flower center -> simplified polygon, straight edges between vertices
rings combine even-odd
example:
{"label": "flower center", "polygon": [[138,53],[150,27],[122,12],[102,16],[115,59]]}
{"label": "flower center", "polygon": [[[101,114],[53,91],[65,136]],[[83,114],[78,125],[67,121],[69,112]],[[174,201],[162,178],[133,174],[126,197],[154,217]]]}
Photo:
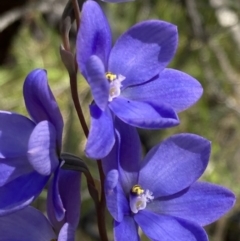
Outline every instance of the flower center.
{"label": "flower center", "polygon": [[121,91],[122,84],[121,83],[125,78],[125,77],[121,75],[117,75],[110,72],[106,72],[106,77],[108,80],[110,85],[109,92],[109,99],[107,100],[111,101],[116,97],[118,97],[120,95]]}
{"label": "flower center", "polygon": [[154,198],[153,193],[147,189],[145,190],[139,185],[137,184],[132,187],[130,194],[130,199],[129,197],[131,211],[134,213],[136,213],[140,210],[142,210],[146,208],[148,202],[152,201]]}

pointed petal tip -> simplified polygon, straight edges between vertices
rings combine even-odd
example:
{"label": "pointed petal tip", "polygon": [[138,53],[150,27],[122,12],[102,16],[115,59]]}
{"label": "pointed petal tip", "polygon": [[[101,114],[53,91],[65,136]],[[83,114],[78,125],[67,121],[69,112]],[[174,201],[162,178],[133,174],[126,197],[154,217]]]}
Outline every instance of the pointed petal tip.
{"label": "pointed petal tip", "polygon": [[180,123],[179,118],[174,109],[164,104],[160,103],[157,105],[154,103],[150,103],[142,101],[137,101],[129,99],[123,97],[119,97],[114,99],[109,105],[110,108],[116,116],[124,122],[130,125],[141,128],[150,129],[156,129],[167,128],[175,126]]}
{"label": "pointed petal tip", "polygon": [[111,150],[111,145],[109,148],[105,148],[101,150],[103,151],[98,151],[93,149],[90,144],[87,143],[87,145],[84,151],[85,154],[88,158],[93,159],[97,161],[106,157]]}
{"label": "pointed petal tip", "polygon": [[85,154],[90,158],[97,159],[101,159],[107,156],[113,147],[115,142],[115,138],[113,122],[112,115],[109,109],[107,108],[104,112],[95,104],[91,104],[90,107],[91,121],[91,125],[90,130],[85,149]]}
{"label": "pointed petal tip", "polygon": [[[203,89],[200,82],[193,77],[181,71],[169,68],[165,68],[161,73],[153,78],[149,81],[141,85],[129,87],[123,90],[122,95],[126,98],[142,101],[155,104],[157,107],[161,103],[171,107],[177,113],[181,112],[187,109],[195,104],[201,97],[203,93]],[[138,94],[141,93],[141,95]]]}

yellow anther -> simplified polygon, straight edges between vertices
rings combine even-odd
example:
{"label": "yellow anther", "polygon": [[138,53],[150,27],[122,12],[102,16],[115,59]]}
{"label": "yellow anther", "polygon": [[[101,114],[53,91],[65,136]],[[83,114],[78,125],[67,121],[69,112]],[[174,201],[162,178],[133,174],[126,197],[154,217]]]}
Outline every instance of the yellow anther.
{"label": "yellow anther", "polygon": [[110,81],[115,81],[113,80],[117,79],[117,75],[114,74],[110,72],[106,72],[106,78]]}
{"label": "yellow anther", "polygon": [[144,189],[141,189],[143,188],[139,185],[134,185],[131,190],[132,193],[135,194],[140,195],[144,193]]}

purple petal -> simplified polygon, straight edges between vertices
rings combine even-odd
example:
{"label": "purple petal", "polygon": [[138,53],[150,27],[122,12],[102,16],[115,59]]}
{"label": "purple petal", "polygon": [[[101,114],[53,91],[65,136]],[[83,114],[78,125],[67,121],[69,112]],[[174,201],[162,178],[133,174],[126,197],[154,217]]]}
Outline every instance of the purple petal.
{"label": "purple petal", "polygon": [[58,237],[58,241],[74,241],[75,239],[75,230],[69,223],[65,223],[61,229]]}
{"label": "purple petal", "polygon": [[35,125],[33,122],[24,116],[18,114],[5,111],[0,111],[0,158],[13,158],[23,156],[25,156],[27,152],[28,146],[28,140]]}
{"label": "purple petal", "polygon": [[116,221],[114,223],[114,240],[117,241],[140,241],[140,238],[139,238],[137,226],[134,220],[131,216],[124,216],[124,219],[120,223]]}
{"label": "purple petal", "polygon": [[109,71],[115,74],[120,74],[127,78],[122,83],[124,87],[131,85],[139,84],[149,80],[161,72],[166,67],[173,57],[176,50],[178,39],[176,26],[167,22],[156,20],[149,20],[137,24],[131,28],[118,39],[110,54],[109,61]]}
{"label": "purple petal", "polygon": [[120,135],[119,164],[119,169],[118,167],[121,182],[122,184],[123,189],[125,193],[129,193],[129,191],[132,187],[133,185],[137,184],[139,168],[142,155],[142,151],[140,139],[138,134],[136,128],[133,127],[126,124],[117,118],[116,117],[115,124],[117,129]]}
{"label": "purple petal", "polygon": [[105,70],[102,62],[96,55],[90,57],[86,65],[86,77],[89,84],[90,85],[92,94],[95,102],[103,112],[106,108],[108,103],[109,93],[109,84],[106,78],[105,74]]}
{"label": "purple petal", "polygon": [[120,222],[123,220],[124,216],[125,215],[130,213],[129,205],[125,195],[119,182],[119,178],[118,171],[116,170],[112,170],[106,175],[105,186],[104,185],[106,200],[108,210],[116,221]]}
{"label": "purple petal", "polygon": [[60,169],[59,186],[59,190],[60,194],[65,210],[66,210],[65,217],[66,222],[70,224],[74,229],[76,229],[78,225],[80,216],[80,209],[79,207],[81,206],[80,195],[81,174],[79,172],[75,171],[66,170]]}
{"label": "purple petal", "polygon": [[0,241],[11,241],[15,240],[20,241],[48,241],[57,239],[55,235],[51,226],[49,222],[46,218],[41,212],[34,208],[29,206],[17,212],[10,214],[6,216],[0,217]]}
{"label": "purple petal", "polygon": [[21,115],[9,112],[4,111],[0,111],[0,186],[2,186],[16,178],[20,176],[28,173],[33,170],[26,156],[27,152],[28,145],[28,141],[32,131],[35,125],[32,121],[25,117]]}
{"label": "purple petal", "polygon": [[65,222],[66,223],[70,224],[72,228],[76,229],[79,222],[80,212],[80,208],[79,208],[81,204],[80,199],[80,188],[81,178],[80,180],[81,175],[79,172],[67,170],[58,169],[50,185],[48,193],[47,202],[47,206],[48,216],[55,229],[59,232]]}
{"label": "purple petal", "polygon": [[108,155],[102,159],[102,165],[105,176],[110,170],[117,169],[119,168],[118,161],[119,163],[119,159],[120,141],[120,136],[119,132],[115,129],[115,142],[113,147]]}
{"label": "purple petal", "polygon": [[65,221],[64,219],[66,210],[65,210],[63,202],[61,198],[60,191],[59,191],[60,165],[55,172],[54,175],[54,176],[50,183],[48,188],[47,201],[47,211],[48,217],[54,228],[59,232],[62,226],[64,225]]}
{"label": "purple petal", "polygon": [[96,159],[100,159],[106,156],[111,150],[115,142],[114,131],[112,116],[109,109],[108,108],[103,112],[99,109],[97,105],[93,104],[90,107],[91,121],[91,125],[89,134],[85,150],[86,155],[91,158]]}
{"label": "purple petal", "polygon": [[174,126],[180,124],[177,116],[173,109],[168,107],[164,105],[153,106],[152,104],[141,102],[136,101],[119,97],[114,99],[109,105],[110,109],[123,121],[128,124],[131,125],[142,128],[152,129],[165,128]]}
{"label": "purple petal", "polygon": [[81,16],[81,27],[78,32],[77,39],[77,58],[78,66],[81,72],[85,75],[85,70],[86,64],[89,58],[93,55],[98,56],[104,64],[105,68],[107,67],[107,62],[109,54],[111,47],[111,32],[110,27],[106,18],[99,5],[94,1],[86,1],[83,5]]}
{"label": "purple petal", "polygon": [[174,195],[163,198],[156,199],[146,207],[150,210],[162,214],[164,214],[181,218],[197,223],[202,226],[207,225],[215,221],[231,209],[235,202],[235,197],[233,193],[227,189],[220,186],[215,185],[208,183],[201,182],[197,182],[188,188]]}
{"label": "purple petal", "polygon": [[178,134],[167,139],[160,144],[152,148],[145,158],[143,164],[144,165],[140,171],[139,176],[139,184],[145,189],[149,189],[155,198],[174,194],[188,187],[198,179],[203,173],[207,166],[210,154],[210,142],[202,137],[192,134]]}
{"label": "purple petal", "polygon": [[34,169],[35,170],[42,175],[46,175],[47,176],[54,172],[57,167],[59,164],[59,160],[57,156],[56,137],[56,132],[54,127],[50,122],[46,121],[42,121],[37,124],[32,133],[29,140],[28,149],[28,158],[30,163]]}
{"label": "purple petal", "polygon": [[143,231],[151,240],[158,241],[208,241],[206,233],[202,227],[192,222],[185,220],[169,216],[162,215],[158,215],[154,213],[150,212],[144,210],[134,215],[134,218]]}
{"label": "purple petal", "polygon": [[201,84],[195,79],[189,75],[183,72],[177,70],[171,69],[164,69],[159,76],[148,82],[141,85],[130,87],[124,90],[122,94],[124,97],[139,101],[154,103],[157,107],[158,103],[164,103],[170,106],[177,112],[183,111],[191,106],[202,96],[203,90]]}
{"label": "purple petal", "polygon": [[36,69],[29,73],[29,74],[26,78],[25,83],[24,81],[23,91],[25,102],[26,107],[30,115],[36,123],[40,122],[44,120],[47,120],[53,124],[56,130],[57,135],[58,147],[60,150],[61,146],[63,126],[63,120],[59,108],[53,95],[49,87],[48,83],[47,74],[45,70],[41,69]]}
{"label": "purple petal", "polygon": [[23,176],[21,176],[14,180],[1,187],[0,188],[0,216],[5,215],[10,213],[21,209],[27,206],[39,195],[46,184],[49,178],[50,177],[40,175],[36,172],[32,172]]}
{"label": "purple petal", "polygon": [[7,184],[7,183],[12,181],[20,176],[27,174],[33,171],[33,169],[29,162],[26,155],[21,157],[11,158],[3,158],[5,159],[0,158],[0,187]]}

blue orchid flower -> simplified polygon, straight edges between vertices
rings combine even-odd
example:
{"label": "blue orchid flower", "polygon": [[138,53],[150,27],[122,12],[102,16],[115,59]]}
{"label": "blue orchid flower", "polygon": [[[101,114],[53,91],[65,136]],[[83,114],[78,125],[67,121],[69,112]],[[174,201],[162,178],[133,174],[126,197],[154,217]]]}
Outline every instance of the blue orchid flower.
{"label": "blue orchid flower", "polygon": [[63,120],[60,111],[52,93],[48,85],[47,75],[45,70],[37,69],[31,72],[27,77],[24,83],[23,91],[26,107],[32,119],[16,113],[4,111],[0,111],[0,202],[0,215],[4,215],[23,208],[31,203],[40,193],[46,184],[50,177],[60,165],[60,157],[63,126]]}
{"label": "blue orchid flower", "polygon": [[[52,240],[65,241],[74,241],[75,234],[79,220],[80,214],[79,208],[80,204],[80,173],[73,171],[59,170],[58,177],[59,197],[65,213],[61,220],[56,220],[55,211],[52,201],[54,201],[52,188],[48,191],[51,193],[48,198],[48,219],[39,211],[33,207],[29,206],[10,214],[0,217],[0,241],[16,241],[14,240],[23,241],[48,241]],[[51,185],[53,187],[54,180]],[[68,185],[70,181],[71,185]]]}
{"label": "blue orchid flower", "polygon": [[81,26],[78,33],[77,40],[77,61],[81,72],[90,86],[94,102],[90,105],[91,123],[90,131],[85,150],[87,156],[97,159],[106,156],[112,148],[115,142],[113,119],[116,116],[126,123],[139,128],[155,129],[171,127],[179,124],[179,119],[177,113],[188,108],[196,102],[202,94],[202,88],[198,81],[187,74],[177,70],[166,68],[166,67],[172,59],[176,51],[178,41],[177,26],[160,20],[152,20],[144,21],[133,26],[118,39],[112,49],[112,43],[110,27],[106,18],[98,4],[94,1],[88,0],[83,5],[81,17]]}
{"label": "blue orchid flower", "polygon": [[161,143],[153,147],[148,153],[142,161],[141,155],[141,144],[136,129],[121,122],[117,121],[116,125],[117,129],[117,140],[109,155],[103,159],[103,165],[106,176],[105,191],[107,206],[114,219],[114,241],[139,241],[138,226],[150,240],[159,241],[169,241],[176,237],[180,241],[208,241],[207,235],[202,227],[215,221],[227,212],[235,203],[235,197],[233,193],[227,189],[223,187],[205,182],[197,181],[203,173],[207,166],[210,153],[210,142],[202,137],[192,134],[179,134],[172,136]]}

